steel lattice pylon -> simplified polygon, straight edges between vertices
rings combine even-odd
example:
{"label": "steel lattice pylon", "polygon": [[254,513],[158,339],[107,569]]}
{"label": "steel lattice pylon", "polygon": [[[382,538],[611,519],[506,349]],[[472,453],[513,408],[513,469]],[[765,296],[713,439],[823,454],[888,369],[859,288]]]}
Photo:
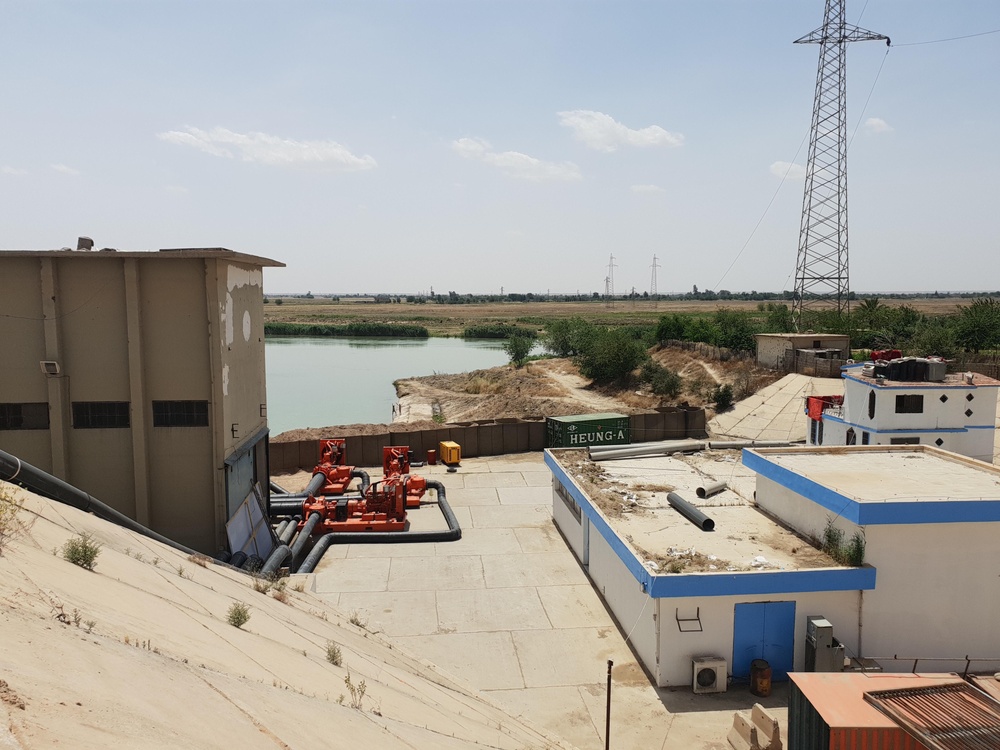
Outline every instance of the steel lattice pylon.
{"label": "steel lattice pylon", "polygon": [[801,325],[804,310],[816,307],[831,308],[841,312],[849,312],[846,93],[846,51],[848,42],[874,40],[890,41],[888,37],[845,23],[845,0],[826,0],[823,26],[794,42],[820,44],[820,52],[810,135],[796,271],[795,294],[793,308],[797,327]]}

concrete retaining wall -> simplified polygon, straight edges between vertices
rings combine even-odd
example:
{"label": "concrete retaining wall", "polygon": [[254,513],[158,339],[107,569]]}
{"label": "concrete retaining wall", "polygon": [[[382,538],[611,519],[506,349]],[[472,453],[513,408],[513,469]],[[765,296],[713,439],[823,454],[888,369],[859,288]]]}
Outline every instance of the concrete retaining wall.
{"label": "concrete retaining wall", "polygon": [[[428,449],[436,450],[440,441],[452,441],[460,445],[463,458],[537,451],[545,449],[545,423],[541,420],[511,420],[504,420],[449,424],[434,429],[413,431],[393,430],[391,425],[387,432],[371,435],[345,437],[346,459],[349,464],[369,467],[382,465],[382,447],[391,445],[409,446],[416,460],[424,460]],[[631,415],[630,424],[633,443],[675,439],[707,437],[705,410],[700,408],[665,407],[654,413]],[[270,442],[270,469],[271,473],[314,468],[319,458],[319,440]],[[341,437],[332,433],[328,437]]]}

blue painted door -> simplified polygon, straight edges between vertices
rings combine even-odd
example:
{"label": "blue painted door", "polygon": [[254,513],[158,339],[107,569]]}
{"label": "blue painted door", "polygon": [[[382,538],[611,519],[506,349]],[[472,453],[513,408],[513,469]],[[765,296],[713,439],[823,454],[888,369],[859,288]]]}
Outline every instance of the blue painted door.
{"label": "blue painted door", "polygon": [[795,601],[735,604],[732,673],[735,678],[749,678],[751,663],[754,659],[765,659],[772,670],[772,680],[784,680],[793,667],[794,641]]}

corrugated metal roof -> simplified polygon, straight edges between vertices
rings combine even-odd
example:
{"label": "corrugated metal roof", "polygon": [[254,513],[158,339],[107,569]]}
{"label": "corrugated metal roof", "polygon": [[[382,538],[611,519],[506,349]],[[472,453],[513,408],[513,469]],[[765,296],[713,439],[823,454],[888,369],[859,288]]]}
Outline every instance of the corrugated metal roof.
{"label": "corrugated metal roof", "polygon": [[1000,703],[967,683],[868,692],[864,699],[875,706],[922,743],[933,750],[997,750],[1000,746]]}
{"label": "corrugated metal roof", "polygon": [[808,673],[798,672],[789,674],[789,678],[798,686],[804,696],[816,709],[831,731],[839,729],[892,729],[898,727],[896,723],[864,700],[864,693],[881,690],[935,686],[945,684],[963,684],[961,678],[954,674],[837,673]]}

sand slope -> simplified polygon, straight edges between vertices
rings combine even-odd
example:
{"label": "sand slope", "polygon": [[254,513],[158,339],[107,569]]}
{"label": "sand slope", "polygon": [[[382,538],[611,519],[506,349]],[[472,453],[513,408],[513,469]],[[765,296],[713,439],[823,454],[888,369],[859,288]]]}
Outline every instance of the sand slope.
{"label": "sand slope", "polygon": [[[310,593],[308,576],[290,580],[286,603],[253,589],[249,577],[211,564],[203,567],[179,552],[78,511],[4,485],[24,497],[26,529],[0,556],[0,748],[287,748],[346,747],[381,748],[563,748],[569,746],[505,714],[473,690],[428,663],[404,654],[392,641],[348,622],[349,617]],[[53,553],[80,532],[91,532],[104,546],[92,573]],[[250,620],[240,630],[227,623],[228,608],[238,600],[250,604]],[[344,681],[349,672],[354,686],[365,680],[367,692],[356,709]],[[341,645],[344,664],[338,668],[325,659],[329,640]]]}

